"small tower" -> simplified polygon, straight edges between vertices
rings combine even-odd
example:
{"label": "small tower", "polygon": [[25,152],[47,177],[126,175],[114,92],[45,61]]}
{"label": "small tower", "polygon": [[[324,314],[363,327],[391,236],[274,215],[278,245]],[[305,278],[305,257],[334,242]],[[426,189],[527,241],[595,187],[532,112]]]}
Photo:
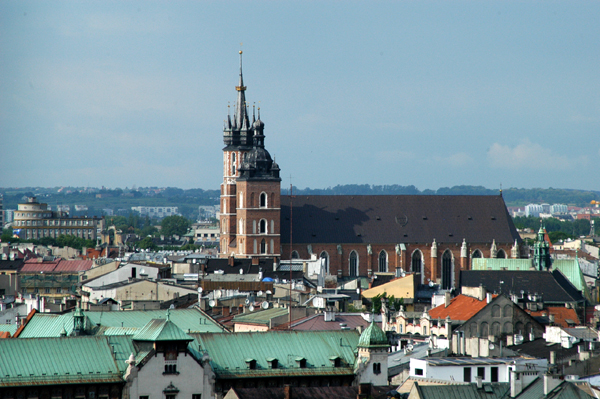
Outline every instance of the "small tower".
{"label": "small tower", "polygon": [[85,330],[85,316],[82,309],[78,307],[77,307],[74,313],[73,320],[73,330],[71,334],[73,336],[79,336],[84,334]]}
{"label": "small tower", "polygon": [[386,333],[376,324],[373,317],[371,323],[360,336],[357,348],[358,352],[355,369],[358,383],[370,383],[376,386],[384,386],[388,385],[388,368],[387,364],[389,344]]}
{"label": "small tower", "polygon": [[534,245],[534,264],[537,270],[547,270],[551,267],[550,244],[545,239],[545,231],[544,226],[542,221],[538,232],[537,239]]}

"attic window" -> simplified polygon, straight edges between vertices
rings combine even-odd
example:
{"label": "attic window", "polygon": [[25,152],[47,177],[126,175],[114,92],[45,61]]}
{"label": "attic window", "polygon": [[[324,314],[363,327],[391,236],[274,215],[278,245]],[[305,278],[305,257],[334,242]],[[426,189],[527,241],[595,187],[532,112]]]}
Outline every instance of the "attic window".
{"label": "attic window", "polygon": [[495,216],[491,216],[491,220],[496,220],[496,217]]}
{"label": "attic window", "polygon": [[333,367],[341,367],[341,358],[336,356],[332,356],[334,357],[330,357],[329,360],[330,360]]}
{"label": "attic window", "polygon": [[376,215],[376,220],[381,220],[381,217],[377,216]]}
{"label": "attic window", "polygon": [[295,359],[297,363],[299,368],[306,368],[306,359],[302,357],[299,357]]}
{"label": "attic window", "polygon": [[336,215],[335,220],[339,220],[339,216],[338,218]]}
{"label": "attic window", "polygon": [[278,359],[274,358],[269,358],[267,359],[266,359],[269,364],[270,368],[273,369],[277,369],[278,367]]}
{"label": "attic window", "polygon": [[469,220],[473,220],[472,216],[468,216],[467,219]]}
{"label": "attic window", "polygon": [[256,360],[254,359],[249,358],[245,360],[246,364],[248,365],[248,369],[253,370],[257,369],[256,368]]}
{"label": "attic window", "polygon": [[428,220],[427,216],[423,216],[422,219],[424,220]]}
{"label": "attic window", "polygon": [[361,237],[362,234],[361,233],[357,233],[357,237]]}

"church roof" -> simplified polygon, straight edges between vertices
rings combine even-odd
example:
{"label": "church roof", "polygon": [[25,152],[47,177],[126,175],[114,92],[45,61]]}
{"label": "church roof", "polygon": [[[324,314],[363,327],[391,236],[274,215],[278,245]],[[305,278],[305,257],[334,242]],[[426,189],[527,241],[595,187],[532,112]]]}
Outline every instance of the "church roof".
{"label": "church roof", "polygon": [[[320,196],[293,196],[293,243],[405,243],[409,242],[430,243],[435,239],[439,243],[462,243],[464,238],[469,243],[510,243],[521,240],[501,196],[464,196],[410,195]],[[290,219],[290,196],[281,196],[281,243],[289,243]]]}

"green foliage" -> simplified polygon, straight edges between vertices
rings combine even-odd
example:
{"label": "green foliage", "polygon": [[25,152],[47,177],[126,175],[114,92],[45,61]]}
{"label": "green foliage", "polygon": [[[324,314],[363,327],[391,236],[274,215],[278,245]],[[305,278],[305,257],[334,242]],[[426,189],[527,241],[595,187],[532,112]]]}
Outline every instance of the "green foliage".
{"label": "green foliage", "polygon": [[403,305],[403,298],[396,299],[393,295],[388,298],[386,292],[374,296],[371,300],[371,305],[370,309],[375,313],[378,314],[381,312],[382,304],[382,298],[386,298],[388,302],[387,306],[389,310],[393,307],[394,309],[399,310],[400,306]]}
{"label": "green foliage", "polygon": [[167,236],[178,235],[180,236],[185,234],[191,225],[190,221],[186,218],[182,216],[169,216],[162,219],[161,224],[161,234]]}
{"label": "green foliage", "polygon": [[[584,219],[580,219],[572,221],[562,221],[552,218],[548,218],[543,221],[546,230],[550,238],[553,243],[561,239],[573,238],[588,235],[590,231],[590,221]],[[518,229],[523,229],[528,228],[536,232],[540,229],[540,219],[536,217],[516,217],[512,220]],[[596,225],[600,224],[600,218],[594,218]]]}
{"label": "green foliage", "polygon": [[13,237],[13,230],[11,227],[7,227],[9,228],[4,229],[0,238],[0,241],[3,242],[18,242],[18,239],[14,238]]}
{"label": "green foliage", "polygon": [[136,243],[138,248],[143,249],[157,250],[158,248],[156,244],[152,241],[152,238],[148,237],[147,237]]}

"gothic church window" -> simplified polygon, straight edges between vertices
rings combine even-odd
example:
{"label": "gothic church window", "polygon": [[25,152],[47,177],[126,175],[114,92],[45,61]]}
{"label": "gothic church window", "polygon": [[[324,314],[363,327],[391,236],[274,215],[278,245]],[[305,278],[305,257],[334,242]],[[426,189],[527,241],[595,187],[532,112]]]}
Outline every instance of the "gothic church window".
{"label": "gothic church window", "polygon": [[442,289],[450,289],[452,286],[452,256],[450,251],[446,250],[442,257]]}
{"label": "gothic church window", "polygon": [[259,229],[260,234],[267,234],[267,222],[265,219],[261,219],[259,223]]}
{"label": "gothic church window", "polygon": [[325,273],[329,274],[329,256],[327,252],[326,251],[322,251],[319,258],[324,259],[325,267]]}
{"label": "gothic church window", "polygon": [[266,243],[264,239],[262,239],[261,244],[261,254],[266,254],[267,252],[267,248]]}
{"label": "gothic church window", "polygon": [[411,271],[414,273],[422,273],[422,255],[421,251],[417,250],[412,254],[411,265]]}
{"label": "gothic church window", "polygon": [[388,264],[387,253],[383,249],[379,254],[379,263],[378,261],[379,267],[379,272],[387,272],[388,270]]}
{"label": "gothic church window", "polygon": [[354,250],[350,253],[349,260],[349,275],[352,277],[358,276],[358,254]]}
{"label": "gothic church window", "polygon": [[497,253],[497,256],[496,257],[500,259],[504,259],[506,258],[506,254],[504,250],[500,249]]}
{"label": "gothic church window", "polygon": [[474,251],[472,255],[472,258],[481,258],[483,257],[481,251],[478,249]]}
{"label": "gothic church window", "polygon": [[292,250],[291,257],[293,259],[299,259],[300,257],[299,258],[299,254],[295,249],[293,252]]}
{"label": "gothic church window", "polygon": [[235,176],[236,172],[236,164],[235,166],[236,160],[236,153],[234,152],[232,153],[231,162],[231,171],[233,176]]}

